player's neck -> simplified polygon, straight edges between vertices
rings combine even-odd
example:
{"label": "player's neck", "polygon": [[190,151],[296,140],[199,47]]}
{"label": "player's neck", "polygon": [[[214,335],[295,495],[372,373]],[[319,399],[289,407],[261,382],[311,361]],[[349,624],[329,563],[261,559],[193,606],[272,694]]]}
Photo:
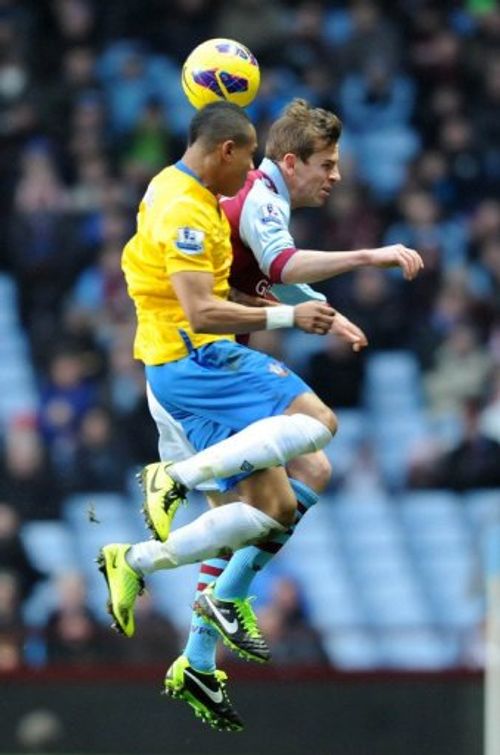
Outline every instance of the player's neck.
{"label": "player's neck", "polygon": [[208,155],[195,144],[188,148],[181,159],[182,163],[187,166],[201,184],[214,194],[218,193],[212,186],[212,180],[211,161]]}

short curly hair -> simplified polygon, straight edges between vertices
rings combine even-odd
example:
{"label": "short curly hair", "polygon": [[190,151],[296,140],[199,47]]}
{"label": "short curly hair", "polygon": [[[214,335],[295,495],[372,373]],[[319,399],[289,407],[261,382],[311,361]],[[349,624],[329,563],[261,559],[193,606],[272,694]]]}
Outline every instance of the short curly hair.
{"label": "short curly hair", "polygon": [[197,141],[203,142],[208,150],[227,140],[233,140],[238,147],[250,141],[253,131],[251,120],[245,111],[235,104],[225,101],[218,101],[209,104],[198,111],[191,120],[188,132],[188,144],[190,145]]}

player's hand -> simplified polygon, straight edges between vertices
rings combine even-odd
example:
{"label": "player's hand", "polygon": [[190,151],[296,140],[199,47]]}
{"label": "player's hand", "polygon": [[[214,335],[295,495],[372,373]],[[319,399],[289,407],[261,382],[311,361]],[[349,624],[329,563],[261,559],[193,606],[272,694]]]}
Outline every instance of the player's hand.
{"label": "player's hand", "polygon": [[400,267],[406,280],[411,280],[415,278],[424,266],[423,260],[418,252],[401,244],[394,244],[372,250],[372,264],[378,267]]}
{"label": "player's hand", "polygon": [[368,345],[368,341],[366,335],[358,326],[353,323],[346,317],[337,311],[335,316],[333,322],[330,332],[347,343],[352,344],[353,351],[358,352],[360,351]]}
{"label": "player's hand", "polygon": [[330,305],[325,302],[313,301],[308,301],[294,306],[294,325],[298,328],[308,333],[324,335],[330,331],[336,315],[335,311]]}

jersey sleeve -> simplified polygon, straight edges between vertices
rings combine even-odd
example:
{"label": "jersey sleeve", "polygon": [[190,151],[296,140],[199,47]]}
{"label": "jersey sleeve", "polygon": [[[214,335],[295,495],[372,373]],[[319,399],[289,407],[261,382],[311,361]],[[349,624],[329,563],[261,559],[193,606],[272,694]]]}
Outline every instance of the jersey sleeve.
{"label": "jersey sleeve", "polygon": [[261,192],[251,191],[246,198],[240,217],[240,226],[239,230],[241,239],[252,251],[260,268],[270,279],[274,283],[280,283],[282,269],[291,257],[297,250],[293,239],[288,228],[289,216],[281,200],[276,196],[270,193],[263,197]]}
{"label": "jersey sleeve", "polygon": [[207,214],[194,203],[180,203],[163,216],[161,227],[161,241],[164,251],[164,258],[166,270],[169,275],[178,272],[213,272],[213,264],[212,247],[213,243],[210,220]]}
{"label": "jersey sleeve", "polygon": [[322,293],[317,291],[307,284],[274,284],[271,289],[271,293],[282,303],[290,305],[295,305],[303,302],[312,300],[321,301],[326,301],[326,296]]}

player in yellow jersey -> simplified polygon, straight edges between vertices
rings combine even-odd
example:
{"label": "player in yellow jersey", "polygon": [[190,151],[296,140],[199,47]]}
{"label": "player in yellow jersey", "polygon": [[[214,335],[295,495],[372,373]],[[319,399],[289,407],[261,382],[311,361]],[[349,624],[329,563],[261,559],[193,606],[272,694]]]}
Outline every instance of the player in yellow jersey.
{"label": "player in yellow jersey", "polygon": [[[151,183],[139,208],[137,232],[125,248],[123,264],[130,293],[136,305],[138,324],[134,355],[145,363],[148,388],[156,403],[179,424],[198,453],[184,462],[156,464],[144,478],[153,503],[148,514],[164,527],[154,526],[164,542],[107,545],[100,551],[99,563],[109,586],[109,605],[117,627],[129,637],[135,632],[133,608],[146,574],[206,558],[285,531],[295,519],[296,499],[283,466],[291,459],[324,448],[336,430],[336,418],[301,379],[276,360],[235,343],[233,335],[261,329],[296,326],[309,333],[327,334],[336,312],[322,301],[307,301],[295,306],[247,307],[227,300],[230,259],[229,227],[216,197],[233,195],[242,187],[256,147],[255,131],[245,112],[230,103],[218,102],[198,111],[190,125],[188,147],[181,161],[158,174]],[[222,671],[202,672],[193,668],[181,656],[167,673],[166,690],[191,704],[197,714],[217,728],[239,729],[243,724],[229,703]],[[188,489],[215,477],[222,491],[232,490],[231,502],[210,511],[169,535],[170,521]],[[227,620],[229,630],[246,631],[254,649],[263,643],[256,627],[250,627],[244,616],[242,622]],[[333,184],[336,174],[333,168],[325,174],[325,184]]]}
{"label": "player in yellow jersey", "polygon": [[[203,273],[213,278],[212,293],[219,300],[227,299],[229,289],[228,278],[232,257],[228,221],[220,209],[217,196],[197,178],[193,170],[183,161],[167,167],[152,180],[140,205],[137,221],[137,233],[124,248],[123,265],[129,291],[137,310],[138,327],[133,354],[147,365],[156,365],[186,357],[189,349],[195,349],[218,340],[233,340],[233,336],[227,333],[197,332],[196,323],[192,325],[177,295],[172,276],[178,273]],[[232,191],[239,186],[252,163],[252,155],[255,144],[255,136],[243,147],[234,149],[233,159],[227,163],[227,187]]]}

